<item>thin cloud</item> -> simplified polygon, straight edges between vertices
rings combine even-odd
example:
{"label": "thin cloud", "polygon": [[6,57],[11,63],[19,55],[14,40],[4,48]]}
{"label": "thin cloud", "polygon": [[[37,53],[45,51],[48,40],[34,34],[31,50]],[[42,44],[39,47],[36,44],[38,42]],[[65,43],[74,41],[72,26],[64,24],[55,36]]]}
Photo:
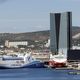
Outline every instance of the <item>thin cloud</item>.
{"label": "thin cloud", "polygon": [[0,4],[4,3],[8,0],[0,0]]}

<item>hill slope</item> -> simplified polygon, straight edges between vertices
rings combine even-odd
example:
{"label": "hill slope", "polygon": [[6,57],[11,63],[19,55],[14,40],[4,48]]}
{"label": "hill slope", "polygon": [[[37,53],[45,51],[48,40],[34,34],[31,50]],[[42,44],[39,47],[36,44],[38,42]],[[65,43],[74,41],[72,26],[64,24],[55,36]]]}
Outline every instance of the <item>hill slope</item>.
{"label": "hill slope", "polygon": [[[18,40],[16,41],[25,40],[29,40],[33,41],[36,40],[43,41],[47,40],[50,36],[50,30],[45,30],[47,31],[41,31],[33,32],[19,33],[0,33],[0,43],[2,43],[3,44],[5,40],[9,40],[13,41]],[[76,35],[76,34],[80,33],[80,27],[72,27],[72,36]],[[78,37],[78,39],[79,39],[79,38]]]}

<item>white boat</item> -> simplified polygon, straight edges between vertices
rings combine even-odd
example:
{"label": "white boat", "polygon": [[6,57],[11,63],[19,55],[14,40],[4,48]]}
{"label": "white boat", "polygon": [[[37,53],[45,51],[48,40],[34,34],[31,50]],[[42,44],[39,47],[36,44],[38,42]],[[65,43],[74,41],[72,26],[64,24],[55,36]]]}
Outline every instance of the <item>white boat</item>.
{"label": "white boat", "polygon": [[12,57],[14,56],[6,56],[0,57],[0,67],[1,69],[4,68],[2,69],[7,68],[5,69],[10,68],[40,68],[44,67],[44,63],[40,61],[39,61],[34,58],[29,54],[25,54],[27,55],[19,55]]}
{"label": "white boat", "polygon": [[50,65],[52,67],[61,67],[66,66],[67,58],[63,55],[65,54],[60,53],[56,55],[54,55],[50,54],[49,66]]}

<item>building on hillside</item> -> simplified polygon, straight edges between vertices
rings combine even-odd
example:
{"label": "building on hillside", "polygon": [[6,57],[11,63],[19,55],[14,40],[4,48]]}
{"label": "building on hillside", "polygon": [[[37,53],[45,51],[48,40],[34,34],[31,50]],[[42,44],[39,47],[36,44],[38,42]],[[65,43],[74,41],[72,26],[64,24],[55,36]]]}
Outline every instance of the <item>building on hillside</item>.
{"label": "building on hillside", "polygon": [[50,39],[48,39],[48,41],[45,45],[45,47],[50,47]]}
{"label": "building on hillside", "polygon": [[70,49],[72,45],[71,46],[72,42],[71,43],[72,39],[72,30],[71,32],[72,28],[71,30],[72,26],[72,13],[70,12],[64,12],[62,13],[50,13],[50,48],[52,53],[53,51],[53,55],[55,53],[61,52],[62,51],[67,53],[67,49],[68,51]]}
{"label": "building on hillside", "polygon": [[67,60],[71,62],[75,62],[75,61],[79,62],[80,65],[80,49],[74,49],[76,50],[71,49],[73,50],[69,50],[67,56]]}
{"label": "building on hillside", "polygon": [[20,45],[27,46],[28,45],[28,41],[12,41],[6,40],[5,42],[5,46],[10,48],[11,47],[18,47]]}

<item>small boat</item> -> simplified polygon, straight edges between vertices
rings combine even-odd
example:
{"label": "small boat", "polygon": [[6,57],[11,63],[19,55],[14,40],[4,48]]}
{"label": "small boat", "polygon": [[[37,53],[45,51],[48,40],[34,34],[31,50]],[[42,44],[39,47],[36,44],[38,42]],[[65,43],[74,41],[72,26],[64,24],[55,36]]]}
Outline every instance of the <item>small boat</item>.
{"label": "small boat", "polygon": [[65,54],[60,53],[56,55],[54,55],[50,54],[49,66],[51,67],[55,67],[55,68],[59,67],[63,67],[66,66],[66,62],[67,60],[64,55]]}
{"label": "small boat", "polygon": [[12,56],[6,56],[0,57],[0,68],[3,69],[8,69],[21,68],[41,68],[45,67],[43,62],[39,61],[34,58],[29,54],[25,54],[27,55],[22,56],[24,55]]}

